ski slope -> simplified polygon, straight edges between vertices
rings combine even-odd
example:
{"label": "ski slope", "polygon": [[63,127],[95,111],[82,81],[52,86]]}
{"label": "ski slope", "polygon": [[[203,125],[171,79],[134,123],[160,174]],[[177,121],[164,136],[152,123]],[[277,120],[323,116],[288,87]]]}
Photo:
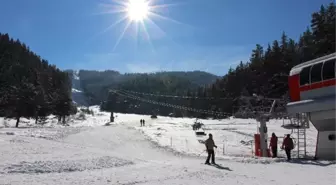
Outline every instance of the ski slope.
{"label": "ski slope", "polygon": [[84,93],[82,88],[81,87],[79,73],[78,71],[73,71],[73,75],[71,79],[72,87],[72,99],[75,104],[80,105],[86,106],[88,105],[87,98]]}
{"label": "ski slope", "polygon": [[[254,134],[257,134],[258,122],[253,119],[243,119],[229,118],[231,119],[217,120],[200,120],[204,125],[203,129],[206,134],[212,133],[215,141],[218,146],[217,152],[217,156],[225,158],[232,157],[250,157],[254,155]],[[206,139],[209,136],[196,136],[191,125],[194,123],[195,119],[183,118],[168,118],[160,117],[154,120],[147,118],[147,127],[141,127],[137,126],[136,128],[140,130],[153,141],[157,142],[162,146],[168,146],[180,152],[198,155],[204,150],[204,145],[199,142]],[[281,146],[283,139],[286,134],[291,134],[291,137],[296,141],[296,135],[292,134],[292,129],[285,129],[281,126],[284,124],[288,124],[290,120],[270,120],[267,124],[269,138],[273,132],[278,136],[279,147]],[[307,154],[312,157],[313,157],[315,153],[317,132],[315,128],[311,125],[309,129],[307,129]],[[280,157],[285,157],[284,150],[279,152]],[[292,152],[296,156],[296,147]]]}
{"label": "ski slope", "polygon": [[[152,120],[149,116],[138,115],[116,114],[116,122],[109,126],[105,126],[110,115],[98,111],[96,107],[93,107],[94,115],[86,115],[86,120],[79,120],[77,115],[69,119],[69,126],[58,125],[52,115],[43,127],[32,125],[33,120],[26,120],[20,124],[22,128],[12,128],[16,121],[0,119],[0,184],[9,184],[13,185],[26,184],[49,184],[53,185],[64,184],[78,185],[95,184],[147,184],[151,185],[158,184],[248,184],[252,185],[257,184],[302,184],[306,185],[315,184],[335,184],[335,163],[324,161],[308,161],[294,160],[288,163],[283,159],[256,159],[248,155],[248,146],[241,148],[241,139],[248,139],[243,137],[241,133],[254,133],[256,129],[253,120],[247,120],[231,119],[219,121],[211,120],[203,120],[207,128],[206,132],[214,133],[214,138],[218,146],[222,137],[226,136],[226,151],[224,155],[219,151],[215,151],[218,156],[217,163],[221,165],[220,168],[204,165],[204,155],[198,156],[202,148],[202,144],[193,141],[195,137],[190,126],[194,119],[185,119],[160,117],[156,120]],[[139,121],[142,118],[146,120],[146,127],[139,127]],[[220,129],[223,127],[238,128],[235,132]],[[170,135],[174,138],[173,145],[170,145]],[[243,153],[246,149],[247,153],[243,155],[237,155],[237,151]],[[281,133],[275,120],[274,127]],[[184,141],[188,139],[188,146]],[[226,134],[231,132],[231,136]]]}

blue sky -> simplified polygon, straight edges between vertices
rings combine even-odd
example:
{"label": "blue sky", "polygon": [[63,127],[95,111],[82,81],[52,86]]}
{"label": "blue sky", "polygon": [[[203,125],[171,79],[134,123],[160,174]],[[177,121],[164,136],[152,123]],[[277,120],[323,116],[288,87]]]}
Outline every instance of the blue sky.
{"label": "blue sky", "polygon": [[265,45],[275,39],[279,39],[283,30],[291,37],[297,39],[310,23],[311,13],[319,9],[320,5],[329,3],[331,0],[261,0],[247,1],[225,0],[152,0],[153,5],[171,4],[171,6],[156,9],[157,13],[172,20],[160,18],[156,16],[149,17],[152,21],[144,21],[150,40],[140,25],[136,36],[135,24],[132,24],[115,48],[117,41],[128,20],[116,25],[104,32],[104,30],[123,16],[125,14],[98,14],[107,11],[107,7],[117,5],[111,0],[2,0],[0,8],[0,33],[9,33],[11,37],[18,38],[25,43],[36,53],[62,69],[84,69],[105,70],[110,69],[122,72],[137,72],[203,70],[219,75],[224,75],[230,66],[234,66],[240,61],[248,61],[251,51],[257,43]]}

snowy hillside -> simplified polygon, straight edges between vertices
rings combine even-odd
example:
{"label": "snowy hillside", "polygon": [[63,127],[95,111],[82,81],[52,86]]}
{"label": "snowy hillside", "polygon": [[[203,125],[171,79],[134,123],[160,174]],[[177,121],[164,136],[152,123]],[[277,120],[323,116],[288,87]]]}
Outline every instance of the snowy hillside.
{"label": "snowy hillside", "polygon": [[[249,119],[201,120],[205,125],[204,132],[213,134],[215,142],[219,146],[216,152],[218,166],[210,166],[204,165],[205,158],[204,145],[198,141],[203,140],[208,136],[196,137],[191,127],[195,120],[188,118],[176,118],[160,117],[153,119],[146,115],[122,114],[116,114],[115,122],[109,126],[105,126],[109,119],[109,114],[98,110],[97,106],[90,108],[94,114],[84,114],[80,111],[77,115],[69,117],[67,122],[71,126],[64,126],[57,124],[57,119],[50,115],[43,126],[34,126],[34,120],[22,119],[21,128],[13,128],[16,121],[0,118],[0,184],[50,184],[54,185],[63,184],[79,185],[92,184],[165,184],[169,185],[174,184],[248,184],[252,185],[285,184],[311,185],[320,184],[335,184],[335,162],[302,160],[295,159],[291,162],[287,162],[282,157],[284,152],[280,150],[280,158],[276,159],[268,158],[263,159],[252,157],[253,135],[257,129],[257,121]],[[291,131],[281,127],[283,120],[271,120],[268,124],[269,133],[274,132],[280,137]],[[309,154],[314,154],[316,131],[312,126],[307,133]],[[146,123],[145,127],[140,127],[139,119],[145,119]],[[281,137],[278,142],[282,142]]]}
{"label": "snowy hillside", "polygon": [[78,71],[73,71],[73,75],[71,81],[72,79],[72,99],[76,104],[84,106],[88,106],[88,105],[85,94],[84,94],[80,84],[80,79],[78,75]]}
{"label": "snowy hillside", "polygon": [[[254,136],[257,132],[257,121],[252,119],[232,119],[218,120],[200,120],[205,124],[204,129],[206,134],[212,133],[215,141],[218,146],[217,152],[217,156],[224,157],[230,156],[241,157],[251,157],[254,153]],[[136,127],[151,139],[158,142],[161,146],[168,146],[173,148],[178,151],[191,154],[198,155],[204,150],[204,146],[200,141],[204,140],[209,136],[196,136],[190,125],[194,123],[195,119],[167,118],[160,118],[157,120],[148,120],[148,127]],[[271,120],[268,123],[268,132],[269,138],[273,131],[279,138],[278,145],[281,146],[285,134],[291,134],[292,130],[281,127],[283,123],[288,123],[288,121],[278,120]],[[314,156],[315,152],[317,132],[315,128],[312,125],[311,128],[307,130],[307,151],[309,156]],[[280,156],[284,157],[285,155],[284,151],[280,152]],[[295,140],[296,136],[294,133],[291,137]],[[292,152],[296,155],[296,149]]]}

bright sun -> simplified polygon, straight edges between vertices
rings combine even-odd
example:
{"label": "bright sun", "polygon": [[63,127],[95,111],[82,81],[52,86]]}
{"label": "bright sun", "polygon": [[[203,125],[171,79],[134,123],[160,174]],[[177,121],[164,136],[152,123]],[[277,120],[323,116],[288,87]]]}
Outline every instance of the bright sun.
{"label": "bright sun", "polygon": [[125,22],[125,25],[122,30],[114,45],[113,52],[117,46],[122,39],[125,35],[125,33],[129,33],[129,27],[133,26],[132,32],[137,40],[140,36],[148,40],[151,46],[153,47],[150,40],[152,34],[161,35],[167,35],[155,22],[153,18],[155,17],[156,21],[161,20],[170,21],[176,23],[180,25],[184,24],[160,14],[161,11],[167,9],[168,7],[177,5],[179,3],[167,4],[160,4],[161,0],[105,0],[111,3],[99,3],[102,10],[99,14],[120,14],[116,20],[110,25],[101,32],[99,34],[105,33],[106,32],[115,26]]}
{"label": "bright sun", "polygon": [[127,10],[128,16],[131,21],[142,21],[147,18],[149,11],[149,3],[145,0],[129,0],[129,2],[127,4]]}

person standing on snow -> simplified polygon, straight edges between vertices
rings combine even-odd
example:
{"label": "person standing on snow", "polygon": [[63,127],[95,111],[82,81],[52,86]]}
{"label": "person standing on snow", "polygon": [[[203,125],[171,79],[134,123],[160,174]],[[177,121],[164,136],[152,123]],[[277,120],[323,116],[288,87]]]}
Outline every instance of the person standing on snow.
{"label": "person standing on snow", "polygon": [[278,137],[274,134],[276,133],[272,133],[272,136],[270,141],[270,145],[269,147],[271,148],[273,156],[272,154],[273,159],[274,158],[277,157],[277,153],[278,141]]}
{"label": "person standing on snow", "polygon": [[290,138],[290,134],[287,134],[287,136],[284,140],[281,148],[284,149],[285,149],[286,155],[287,155],[287,159],[288,161],[291,160],[291,151],[294,147],[294,144],[292,138]]}
{"label": "person standing on snow", "polygon": [[214,147],[217,148],[217,147],[214,142],[212,135],[213,134],[209,134],[209,137],[205,142],[206,149],[208,153],[208,156],[206,160],[205,164],[210,164],[209,162],[210,160],[210,156],[211,158],[211,162],[212,164],[216,164],[215,161]]}

